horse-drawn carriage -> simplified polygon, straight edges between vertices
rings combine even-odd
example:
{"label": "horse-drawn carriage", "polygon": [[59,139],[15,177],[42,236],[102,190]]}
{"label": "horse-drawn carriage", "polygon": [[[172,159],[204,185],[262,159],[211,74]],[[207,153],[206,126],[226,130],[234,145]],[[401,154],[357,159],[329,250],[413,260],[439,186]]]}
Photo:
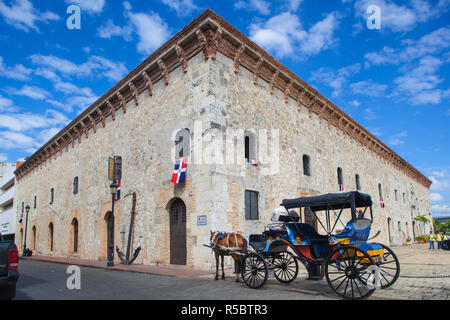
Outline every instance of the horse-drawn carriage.
{"label": "horse-drawn carriage", "polygon": [[[260,234],[253,234],[249,236],[249,244],[255,251],[247,253],[242,259],[240,270],[243,281],[250,288],[261,288],[266,282],[271,269],[276,279],[283,283],[289,283],[297,278],[299,267],[299,262],[303,264],[308,272],[310,279],[321,279],[325,277],[328,284],[340,297],[351,299],[363,299],[369,297],[377,287],[383,289],[392,285],[399,277],[400,267],[398,259],[392,250],[383,244],[368,242],[373,218],[372,201],[369,195],[358,192],[346,192],[348,193],[329,194],[312,197],[306,197],[288,200],[283,200],[281,205],[288,211],[295,208],[310,212],[327,234],[319,234],[311,224],[299,222],[300,218],[293,215],[280,216],[279,219],[285,223],[285,230],[268,230]],[[345,226],[340,218],[348,214],[351,218]],[[334,234],[338,221],[345,228],[341,231]],[[322,220],[318,217],[320,211]]]}

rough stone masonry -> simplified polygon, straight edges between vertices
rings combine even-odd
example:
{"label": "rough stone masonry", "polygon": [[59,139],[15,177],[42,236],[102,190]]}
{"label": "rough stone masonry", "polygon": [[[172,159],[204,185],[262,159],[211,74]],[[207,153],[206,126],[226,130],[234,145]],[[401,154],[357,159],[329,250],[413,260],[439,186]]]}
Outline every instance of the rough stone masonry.
{"label": "rough stone masonry", "polygon": [[[373,232],[380,231],[377,241],[387,244],[403,244],[426,232],[425,227],[413,219],[419,214],[430,214],[429,189],[431,182],[399,156],[319,93],[213,12],[206,10],[88,108],[34,154],[16,171],[17,183],[16,200],[17,216],[16,237],[20,248],[23,244],[25,222],[18,223],[24,203],[31,206],[28,222],[27,245],[36,255],[74,256],[86,259],[106,259],[108,226],[107,221],[111,208],[108,175],[108,158],[114,155],[122,157],[122,197],[115,206],[115,244],[124,252],[127,242],[132,197],[123,198],[130,192],[137,192],[135,227],[132,237],[132,250],[140,246],[143,250],[135,263],[167,265],[184,255],[186,265],[191,268],[210,269],[215,262],[210,250],[202,245],[209,242],[210,230],[239,231],[247,236],[251,233],[261,233],[270,219],[272,210],[286,198],[340,191],[336,169],[341,168],[345,191],[356,190],[355,176],[359,175],[361,192],[370,194],[374,202],[374,218]],[[175,159],[188,155],[187,181],[183,184],[170,183]],[[246,219],[246,190],[255,192],[257,219]],[[247,157],[259,162],[258,167],[249,163],[241,153],[248,149]],[[78,192],[73,194],[74,177],[78,177]],[[305,155],[308,160],[309,174],[304,174]],[[230,163],[229,153],[241,150]],[[171,246],[177,236],[182,238],[178,246]],[[382,195],[385,207],[379,206]],[[182,230],[181,234],[173,234],[174,230]],[[185,146],[181,155],[179,145]],[[51,203],[51,189],[55,197]]]}

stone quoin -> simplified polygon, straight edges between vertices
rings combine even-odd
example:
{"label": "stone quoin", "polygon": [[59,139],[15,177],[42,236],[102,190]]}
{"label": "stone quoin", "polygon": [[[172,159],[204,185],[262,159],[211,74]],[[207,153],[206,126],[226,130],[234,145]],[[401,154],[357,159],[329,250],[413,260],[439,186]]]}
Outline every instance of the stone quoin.
{"label": "stone quoin", "polygon": [[[427,232],[429,227],[413,220],[419,214],[430,214],[429,188],[431,181],[317,91],[212,11],[206,10],[139,65],[32,155],[16,171],[16,239],[18,246],[22,247],[24,223],[18,223],[23,203],[31,204],[35,195],[38,205],[30,210],[28,225],[29,248],[37,255],[74,256],[86,259],[106,259],[107,249],[108,221],[111,208],[108,175],[108,157],[122,156],[121,198],[115,205],[114,242],[122,251],[126,250],[132,198],[123,196],[133,192],[137,194],[135,222],[131,250],[141,246],[142,251],[135,263],[166,265],[183,264],[191,268],[210,269],[216,265],[211,250],[202,245],[209,243],[210,230],[242,232],[247,238],[250,233],[261,233],[270,220],[272,211],[284,199],[339,191],[338,167],[345,191],[355,190],[359,185],[361,192],[372,195],[375,221],[372,230],[381,232],[376,241],[387,244],[404,244],[409,239]],[[170,182],[176,159],[183,157],[195,158],[196,150],[205,147],[205,140],[195,141],[195,123],[200,123],[201,136],[208,136],[210,146],[215,146],[215,141],[226,141],[225,132],[242,130],[243,135],[234,140],[236,149],[243,148],[245,155],[232,164],[188,163],[186,183],[174,185]],[[279,170],[272,174],[262,174],[266,164],[259,157],[258,131],[278,130],[278,148],[267,153],[278,158]],[[214,152],[225,153],[225,143],[218,143]],[[197,224],[198,217],[203,217],[207,225]],[[73,181],[77,177],[77,192],[73,193]],[[245,158],[258,161],[257,166],[247,162]],[[52,189],[54,200],[49,204]],[[384,208],[379,204],[383,197]]]}

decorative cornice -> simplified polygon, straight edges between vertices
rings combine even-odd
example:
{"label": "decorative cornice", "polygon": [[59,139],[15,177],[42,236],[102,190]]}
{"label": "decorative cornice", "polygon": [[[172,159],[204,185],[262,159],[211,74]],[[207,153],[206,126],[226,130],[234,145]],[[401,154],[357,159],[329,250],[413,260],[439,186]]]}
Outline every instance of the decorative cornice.
{"label": "decorative cornice", "polygon": [[[62,139],[66,146],[77,138],[81,144],[81,136],[78,127],[83,127],[87,137],[87,131],[92,127],[96,133],[96,123],[100,121],[105,128],[105,120],[110,114],[114,121],[116,117],[116,109],[122,108],[125,114],[127,102],[133,99],[139,104],[138,95],[146,90],[151,97],[153,93],[153,84],[162,79],[168,85],[170,72],[180,66],[186,73],[188,60],[201,51],[206,59],[215,59],[217,51],[230,58],[234,63],[234,72],[238,73],[241,66],[253,73],[255,84],[259,77],[270,84],[270,93],[273,94],[275,87],[283,93],[286,102],[291,98],[297,101],[297,107],[300,112],[302,106],[306,108],[310,117],[314,113],[364,146],[387,161],[410,177],[429,188],[431,181],[393,151],[372,134],[296,75],[215,13],[208,9],[201,14],[145,60],[63,129],[54,137],[37,151],[20,167],[15,172],[18,178],[24,177],[29,170],[40,165],[51,157],[46,156],[54,143]],[[61,143],[59,149],[62,153]]]}

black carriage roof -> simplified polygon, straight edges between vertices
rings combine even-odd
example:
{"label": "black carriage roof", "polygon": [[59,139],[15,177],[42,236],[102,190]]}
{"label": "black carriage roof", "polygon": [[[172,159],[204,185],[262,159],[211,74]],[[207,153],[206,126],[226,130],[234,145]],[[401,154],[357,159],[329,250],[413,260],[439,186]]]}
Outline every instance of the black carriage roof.
{"label": "black carriage roof", "polygon": [[351,208],[354,201],[355,205],[355,208],[362,207],[367,207],[372,205],[372,201],[370,195],[362,193],[355,191],[350,192],[342,193],[333,193],[327,194],[311,197],[305,197],[294,199],[284,199],[281,205],[288,209],[304,207],[310,207],[314,211],[320,211],[328,209],[332,209]]}

